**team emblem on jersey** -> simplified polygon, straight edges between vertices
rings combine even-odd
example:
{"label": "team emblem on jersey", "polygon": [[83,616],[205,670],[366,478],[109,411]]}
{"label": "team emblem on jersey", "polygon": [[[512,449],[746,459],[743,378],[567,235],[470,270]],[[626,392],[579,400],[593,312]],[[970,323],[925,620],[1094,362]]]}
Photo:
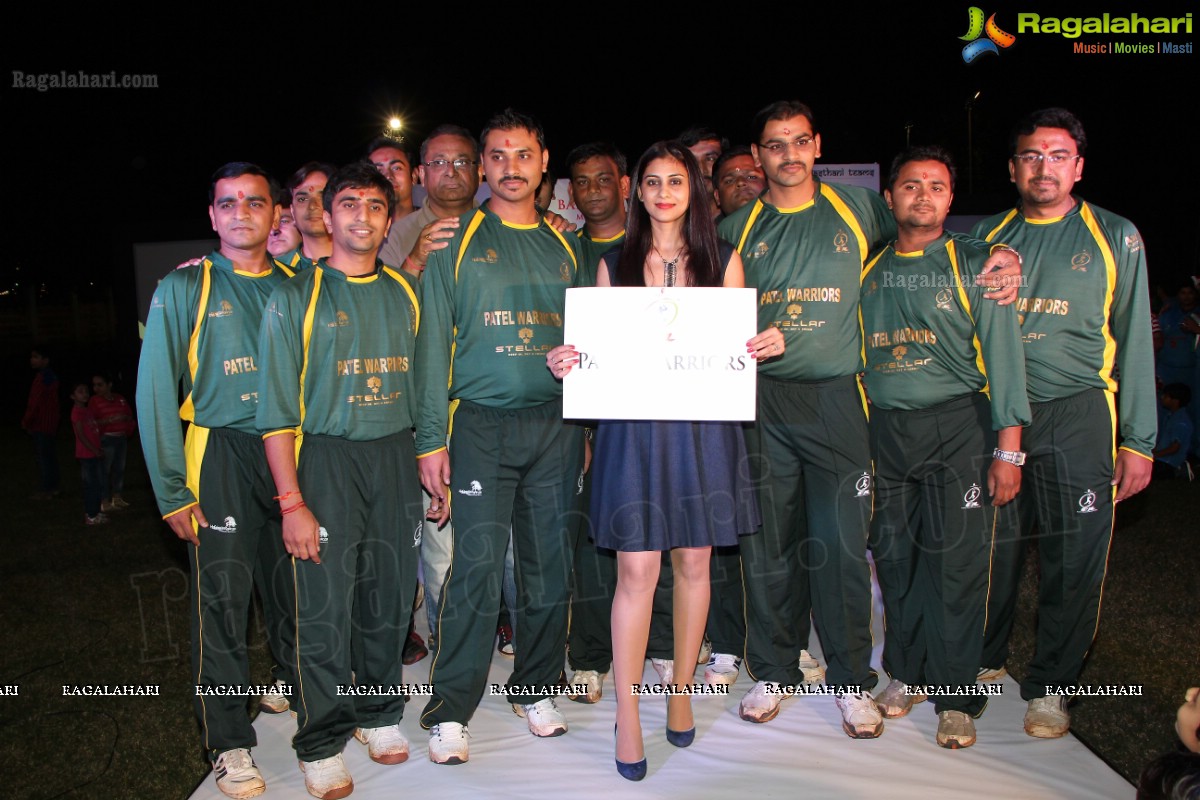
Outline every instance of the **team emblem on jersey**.
{"label": "team emblem on jersey", "polygon": [[378,396],[382,386],[382,382],[379,376],[372,376],[367,379],[366,385],[376,398]]}
{"label": "team emblem on jersey", "polygon": [[978,499],[981,497],[981,487],[974,482],[971,487],[964,493],[963,498],[964,502],[963,509],[974,509],[982,507]]}
{"label": "team emblem on jersey", "polygon": [[235,518],[231,516],[227,516],[224,521],[224,525],[210,525],[209,528],[211,530],[228,533],[236,533],[237,525]]}
{"label": "team emblem on jersey", "polygon": [[226,300],[222,300],[219,304],[219,310],[208,312],[208,317],[213,318],[219,318],[231,316],[233,312],[233,308],[230,302]]}
{"label": "team emblem on jersey", "polygon": [[418,522],[413,532],[413,542],[412,547],[419,547],[422,541],[423,527],[423,522]]}
{"label": "team emblem on jersey", "polygon": [[319,535],[319,545],[324,545],[329,543],[329,536],[328,532],[325,527],[321,526],[318,531]]}
{"label": "team emblem on jersey", "polygon": [[1091,255],[1085,250],[1074,255],[1071,260],[1071,268],[1074,270],[1085,272],[1087,271],[1087,266],[1091,260]]}
{"label": "team emblem on jersey", "polygon": [[835,253],[849,253],[849,235],[843,230],[839,230],[835,235],[833,241],[835,249]]}
{"label": "team emblem on jersey", "polygon": [[750,256],[755,259],[766,256],[769,251],[769,246],[764,242],[760,242],[750,251]]}
{"label": "team emblem on jersey", "polygon": [[1124,237],[1124,243],[1129,252],[1133,253],[1141,250],[1142,246],[1140,235],[1135,233]]}
{"label": "team emblem on jersey", "polygon": [[949,289],[942,289],[935,297],[936,306],[938,310],[948,311],[951,310],[951,304],[952,296]]}
{"label": "team emblem on jersey", "polygon": [[482,495],[482,487],[480,481],[475,480],[470,481],[469,488],[457,490],[459,493],[466,496],[473,496],[477,497]]}
{"label": "team emblem on jersey", "polygon": [[528,327],[524,327],[518,330],[518,335],[524,344],[528,344],[533,337],[533,330]]}
{"label": "team emblem on jersey", "polygon": [[336,312],[334,321],[327,323],[327,327],[332,328],[349,326],[350,321],[348,315],[340,310]]}
{"label": "team emblem on jersey", "polygon": [[572,277],[571,275],[570,260],[563,260],[559,266],[560,278],[565,282],[571,282]]}
{"label": "team emblem on jersey", "polygon": [[472,258],[472,262],[494,264],[498,262],[498,254],[493,248],[487,248],[484,256],[481,257],[477,256]]}
{"label": "team emblem on jersey", "polygon": [[891,352],[892,356],[897,360],[901,359],[905,356],[908,350],[907,346],[900,345],[893,348]]}
{"label": "team emblem on jersey", "polygon": [[855,488],[856,492],[855,497],[866,497],[870,495],[871,485],[872,484],[871,477],[865,470],[855,483]]}
{"label": "team emblem on jersey", "polygon": [[802,308],[800,304],[796,303],[791,303],[786,308],[786,312],[791,319],[795,320],[802,312]]}
{"label": "team emblem on jersey", "polygon": [[1079,509],[1079,513],[1096,513],[1095,504],[1097,500],[1097,494],[1088,488],[1080,497],[1078,501]]}

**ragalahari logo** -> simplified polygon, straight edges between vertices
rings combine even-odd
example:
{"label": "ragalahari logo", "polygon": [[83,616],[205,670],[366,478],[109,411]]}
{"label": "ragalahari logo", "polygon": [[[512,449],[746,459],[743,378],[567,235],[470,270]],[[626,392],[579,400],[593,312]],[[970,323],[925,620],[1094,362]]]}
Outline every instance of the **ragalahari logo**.
{"label": "ragalahari logo", "polygon": [[[988,53],[999,55],[1000,48],[1007,49],[1016,41],[1016,37],[1000,29],[995,21],[995,13],[985,20],[984,13],[981,8],[972,6],[968,10],[968,29],[966,34],[958,38],[969,43],[963,48],[962,55],[964,62],[969,64],[982,55]],[[981,38],[985,33],[987,38]]]}

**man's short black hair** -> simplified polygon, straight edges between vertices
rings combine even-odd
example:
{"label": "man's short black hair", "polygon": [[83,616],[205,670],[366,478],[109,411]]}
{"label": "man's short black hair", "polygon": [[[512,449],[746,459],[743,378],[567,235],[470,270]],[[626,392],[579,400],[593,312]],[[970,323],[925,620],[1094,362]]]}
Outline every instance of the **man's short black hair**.
{"label": "man's short black hair", "polygon": [[752,125],[753,143],[761,144],[762,135],[767,123],[771,121],[779,121],[798,116],[802,116],[808,120],[815,136],[818,132],[812,110],[805,104],[796,100],[787,100],[783,101],[777,101],[761,109],[755,116]]}
{"label": "man's short black hair", "polygon": [[690,148],[700,142],[705,141],[717,141],[722,151],[729,147],[729,141],[707,125],[693,125],[681,132],[676,138],[686,147]]}
{"label": "man's short black hair", "polygon": [[312,173],[319,172],[330,178],[337,168],[333,165],[325,162],[314,161],[310,161],[299,168],[289,179],[286,184],[286,188],[293,193],[296,188],[303,184]]}
{"label": "man's short black hair", "polygon": [[1084,156],[1087,145],[1087,138],[1081,121],[1071,112],[1062,108],[1052,107],[1032,112],[1018,122],[1012,132],[1010,139],[1010,153],[1016,155],[1017,139],[1032,134],[1036,128],[1059,128],[1067,131],[1075,142],[1078,155]]}
{"label": "man's short black hair", "polygon": [[618,177],[627,177],[627,160],[624,154],[611,142],[603,141],[595,141],[579,145],[571,150],[567,155],[566,162],[569,171],[575,165],[595,157],[610,158],[616,165],[618,169]]}
{"label": "man's short black hair", "polygon": [[396,197],[392,185],[369,161],[357,161],[339,168],[329,175],[322,197],[323,208],[332,214],[334,200],[339,192],[348,188],[360,189],[371,188],[378,189],[387,200],[387,213],[390,218],[396,203]]}
{"label": "man's short black hair", "polygon": [[393,148],[403,153],[410,168],[415,168],[416,164],[413,159],[413,153],[409,147],[402,143],[388,136],[380,135],[371,140],[368,144],[363,154],[363,159],[369,161],[370,159],[370,154],[379,149],[386,147]]}
{"label": "man's short black hair", "polygon": [[947,149],[939,145],[923,145],[911,147],[897,155],[893,160],[890,167],[887,188],[892,190],[899,177],[900,172],[904,165],[916,161],[936,161],[943,164],[947,168],[950,178],[950,191],[954,192],[957,176],[957,171],[951,154]]}
{"label": "man's short black hair", "polygon": [[420,146],[420,163],[425,164],[429,143],[435,138],[442,136],[451,136],[460,137],[469,142],[474,153],[475,160],[478,160],[478,146],[471,132],[464,127],[456,124],[439,124],[425,138]]}
{"label": "man's short black hair", "polygon": [[541,149],[546,150],[546,143],[544,130],[540,122],[532,116],[515,110],[510,107],[492,116],[485,125],[480,135],[479,146],[481,153],[486,146],[486,139],[493,130],[511,130],[524,129],[534,135]]}
{"label": "man's short black hair", "polygon": [[272,203],[277,203],[280,191],[280,186],[273,178],[260,167],[248,162],[230,162],[220,167],[213,173],[208,194],[209,206],[214,205],[216,194],[216,186],[219,180],[237,178],[245,175],[262,176],[268,183],[269,195]]}
{"label": "man's short black hair", "polygon": [[746,145],[738,145],[723,150],[721,154],[714,163],[712,172],[713,180],[715,181],[720,169],[725,163],[734,158],[743,156],[753,158],[752,150]]}

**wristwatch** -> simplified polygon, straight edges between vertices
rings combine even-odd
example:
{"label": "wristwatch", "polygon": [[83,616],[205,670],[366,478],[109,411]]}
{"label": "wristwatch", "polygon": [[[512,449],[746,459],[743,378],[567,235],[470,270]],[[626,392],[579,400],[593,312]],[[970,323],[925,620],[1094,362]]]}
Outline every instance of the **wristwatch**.
{"label": "wristwatch", "polygon": [[1024,465],[1026,460],[1026,453],[1022,451],[1006,451],[996,447],[993,452],[993,458],[1019,467]]}

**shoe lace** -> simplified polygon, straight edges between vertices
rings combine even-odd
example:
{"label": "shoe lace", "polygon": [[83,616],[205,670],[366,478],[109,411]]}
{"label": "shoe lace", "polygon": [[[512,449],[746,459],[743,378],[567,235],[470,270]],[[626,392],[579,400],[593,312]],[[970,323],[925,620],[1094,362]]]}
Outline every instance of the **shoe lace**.
{"label": "shoe lace", "polygon": [[432,732],[441,742],[449,744],[463,741],[469,734],[465,726],[453,723],[443,723],[433,727]]}
{"label": "shoe lace", "polygon": [[556,713],[558,710],[553,698],[546,698],[526,707],[527,713],[541,714],[550,713]]}
{"label": "shoe lace", "polygon": [[253,762],[247,750],[240,748],[224,752],[217,758],[217,766],[222,767],[228,772],[233,772],[245,769],[253,766]]}
{"label": "shoe lace", "polygon": [[709,666],[714,667],[726,667],[733,668],[737,666],[739,658],[733,654],[715,653],[710,658],[710,662]]}

